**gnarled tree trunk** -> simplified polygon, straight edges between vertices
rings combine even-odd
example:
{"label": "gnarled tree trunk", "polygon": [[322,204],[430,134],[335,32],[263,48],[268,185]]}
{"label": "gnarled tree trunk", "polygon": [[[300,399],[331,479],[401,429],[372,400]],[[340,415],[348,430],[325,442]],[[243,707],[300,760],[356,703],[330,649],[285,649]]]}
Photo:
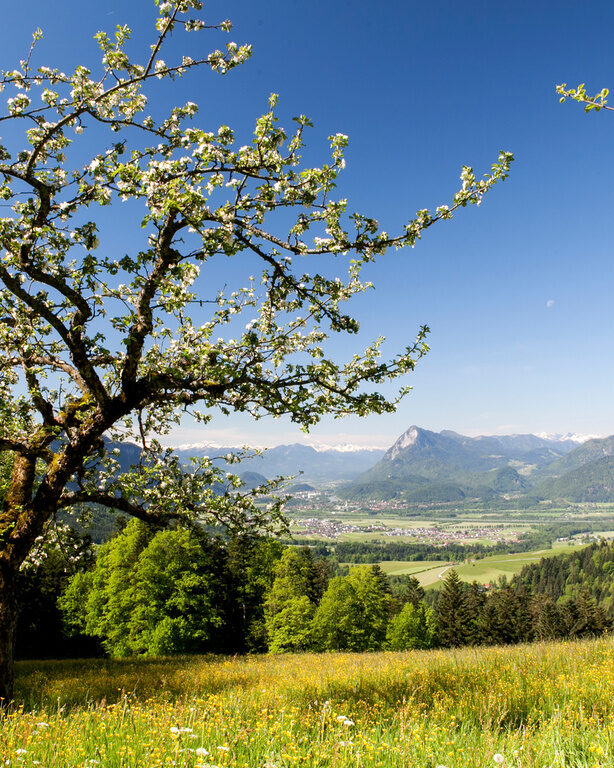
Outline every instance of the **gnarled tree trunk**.
{"label": "gnarled tree trunk", "polygon": [[18,607],[17,602],[17,580],[20,567],[27,556],[37,536],[41,533],[46,517],[32,507],[31,499],[35,475],[35,460],[32,456],[16,455],[13,464],[11,479],[5,498],[0,509],[0,707],[7,707],[13,697],[14,683],[14,646]]}
{"label": "gnarled tree trunk", "polygon": [[4,568],[0,575],[0,702],[0,706],[5,708],[13,698],[14,686],[14,643],[17,614],[17,573]]}

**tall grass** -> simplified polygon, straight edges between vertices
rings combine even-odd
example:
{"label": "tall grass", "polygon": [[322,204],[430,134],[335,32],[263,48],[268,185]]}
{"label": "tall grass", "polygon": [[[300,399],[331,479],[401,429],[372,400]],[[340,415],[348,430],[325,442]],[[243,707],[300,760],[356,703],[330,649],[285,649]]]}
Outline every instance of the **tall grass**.
{"label": "tall grass", "polygon": [[614,644],[608,638],[596,641],[471,650],[403,653],[301,655],[228,659],[197,657],[149,660],[19,663],[16,705],[1,722],[0,754],[8,766],[56,768],[147,768],[212,766],[278,768],[293,766],[468,768],[506,766],[551,768],[614,766]]}

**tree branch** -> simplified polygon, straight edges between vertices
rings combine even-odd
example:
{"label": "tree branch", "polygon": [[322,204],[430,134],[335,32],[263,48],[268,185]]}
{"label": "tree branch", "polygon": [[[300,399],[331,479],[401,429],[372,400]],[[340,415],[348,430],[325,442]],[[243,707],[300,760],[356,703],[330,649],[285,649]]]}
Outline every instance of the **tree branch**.
{"label": "tree branch", "polygon": [[[145,522],[152,523],[156,525],[166,525],[172,517],[165,514],[160,514],[129,501],[123,497],[114,496],[103,492],[83,491],[72,492],[66,491],[61,496],[58,502],[58,508],[63,508],[86,503],[99,504],[108,508],[123,512],[139,519]],[[177,517],[181,517],[178,513]]]}
{"label": "tree branch", "polygon": [[157,256],[156,263],[151,274],[144,283],[138,301],[135,321],[128,332],[126,346],[126,354],[122,376],[122,389],[126,393],[136,379],[139,364],[141,360],[145,340],[152,329],[152,311],[151,304],[160,283],[169,267],[178,261],[181,257],[179,253],[173,250],[172,245],[173,238],[178,231],[188,224],[184,221],[176,221],[177,211],[171,211],[167,216],[159,235],[156,247]]}

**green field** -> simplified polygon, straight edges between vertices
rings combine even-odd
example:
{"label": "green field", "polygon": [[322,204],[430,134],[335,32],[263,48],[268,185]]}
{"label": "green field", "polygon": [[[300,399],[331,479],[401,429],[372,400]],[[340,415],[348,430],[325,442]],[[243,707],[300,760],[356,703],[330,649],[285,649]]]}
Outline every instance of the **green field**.
{"label": "green field", "polygon": [[400,575],[404,574],[415,575],[420,581],[424,574],[428,573],[433,570],[441,571],[448,564],[444,561],[439,560],[437,561],[415,561],[411,562],[401,561],[383,561],[379,563],[380,566],[385,573],[389,575]]}
{"label": "green field", "polygon": [[[576,550],[580,545],[559,544],[550,549],[540,550],[525,553],[497,555],[480,559],[467,563],[458,563],[453,566],[462,580],[468,582],[476,581],[482,584],[494,583],[502,576],[509,578],[520,572],[525,565],[536,562],[543,558],[554,556]],[[437,585],[444,578],[450,567],[450,563],[445,561],[414,561],[410,562],[394,561],[384,561],[379,563],[382,569],[389,575],[398,575],[405,574],[414,575],[423,587]]]}
{"label": "green field", "polygon": [[232,659],[197,657],[116,661],[20,662],[17,668],[17,695],[22,704],[0,716],[0,750],[3,765],[12,768],[281,768],[437,768],[602,768],[614,766],[614,644],[610,638],[597,641],[431,652],[258,656]]}

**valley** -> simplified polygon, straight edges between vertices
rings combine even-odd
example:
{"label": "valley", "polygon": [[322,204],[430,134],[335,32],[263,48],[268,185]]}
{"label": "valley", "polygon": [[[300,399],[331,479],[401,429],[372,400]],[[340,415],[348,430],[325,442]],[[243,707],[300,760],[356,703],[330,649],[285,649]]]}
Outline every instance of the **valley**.
{"label": "valley", "polygon": [[[190,457],[207,457],[223,470],[238,473],[247,491],[280,475],[288,478],[285,487],[290,497],[286,509],[291,537],[287,542],[307,546],[342,563],[378,562],[387,573],[396,562],[395,572],[413,573],[416,563],[455,562],[461,579],[488,583],[518,572],[524,562],[611,537],[614,530],[614,437],[585,439],[575,436],[504,435],[468,437],[446,429],[438,433],[412,425],[387,449],[346,446],[335,449],[298,444],[277,446],[245,457],[236,464],[226,458],[237,449],[206,444],[186,445],[174,450],[181,462],[188,465]],[[138,448],[132,444],[120,445],[120,463],[129,465],[138,461]],[[419,581],[429,588],[439,585],[432,572],[423,569]],[[103,541],[112,522],[108,520],[98,536]]]}
{"label": "valley", "polygon": [[304,544],[336,557],[342,562],[377,562],[387,575],[414,575],[425,589],[440,588],[442,571],[452,563],[462,581],[494,584],[502,577],[510,578],[520,572],[525,565],[553,556],[570,552],[594,542],[614,539],[614,506],[603,505],[598,508],[578,506],[543,512],[539,510],[492,511],[455,509],[452,517],[441,510],[431,510],[430,514],[417,517],[411,515],[412,510],[375,516],[366,512],[345,512],[326,510],[311,510],[309,518],[293,514],[291,521],[291,532],[296,543]]}

